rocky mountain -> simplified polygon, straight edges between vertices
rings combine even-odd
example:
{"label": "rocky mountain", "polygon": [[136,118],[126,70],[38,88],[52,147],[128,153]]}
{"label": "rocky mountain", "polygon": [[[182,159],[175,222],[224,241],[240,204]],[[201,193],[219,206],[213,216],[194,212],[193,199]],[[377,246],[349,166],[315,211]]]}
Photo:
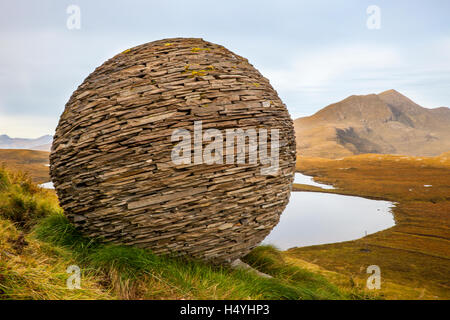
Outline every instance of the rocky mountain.
{"label": "rocky mountain", "polygon": [[53,137],[50,135],[45,135],[41,137],[33,139],[17,138],[12,138],[7,135],[3,134],[4,135],[0,135],[0,149],[25,149],[45,151],[50,151]]}
{"label": "rocky mountain", "polygon": [[379,94],[359,95],[353,95],[339,102],[327,106],[311,116],[299,118],[294,121],[298,155],[329,158],[338,158],[351,155],[367,153],[394,154],[400,154],[418,156],[436,156],[450,150],[450,109],[446,107],[431,109],[422,107],[395,90],[389,90]]}

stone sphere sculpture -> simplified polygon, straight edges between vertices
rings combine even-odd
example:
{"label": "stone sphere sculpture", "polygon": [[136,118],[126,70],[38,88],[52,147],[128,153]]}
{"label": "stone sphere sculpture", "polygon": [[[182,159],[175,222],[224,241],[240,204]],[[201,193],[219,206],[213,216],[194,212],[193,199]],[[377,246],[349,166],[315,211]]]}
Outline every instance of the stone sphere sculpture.
{"label": "stone sphere sculpture", "polygon": [[184,255],[220,263],[234,260],[246,254],[263,240],[277,223],[289,199],[295,167],[295,139],[293,123],[286,108],[269,82],[244,58],[219,45],[193,38],[175,38],[151,42],[126,50],[107,61],[90,74],[71,96],[59,121],[54,138],[50,159],[51,176],[61,205],[70,221],[78,227],[84,235],[110,242],[147,248],[158,254]]}

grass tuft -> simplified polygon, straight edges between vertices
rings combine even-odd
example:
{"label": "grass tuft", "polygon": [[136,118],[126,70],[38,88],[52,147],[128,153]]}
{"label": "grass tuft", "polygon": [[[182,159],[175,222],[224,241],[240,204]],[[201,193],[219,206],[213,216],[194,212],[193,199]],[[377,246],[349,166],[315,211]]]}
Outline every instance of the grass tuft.
{"label": "grass tuft", "polygon": [[45,190],[36,186],[28,175],[21,172],[15,172],[13,173],[1,167],[0,172],[0,216],[13,222],[23,229],[28,229],[40,219],[44,217],[62,212],[61,208],[59,207],[55,196],[51,196],[48,190]]}

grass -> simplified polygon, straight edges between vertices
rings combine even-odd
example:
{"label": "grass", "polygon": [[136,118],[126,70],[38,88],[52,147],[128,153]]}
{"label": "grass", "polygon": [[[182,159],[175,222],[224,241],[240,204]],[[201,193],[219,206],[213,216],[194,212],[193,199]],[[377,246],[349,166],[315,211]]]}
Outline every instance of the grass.
{"label": "grass", "polygon": [[[104,244],[84,238],[62,215],[55,215],[47,218],[37,225],[35,232],[37,239],[47,242],[55,246],[72,252],[79,264],[98,271],[106,275],[114,275],[116,284],[120,292],[129,291],[135,294],[125,297],[166,298],[167,291],[162,296],[154,294],[146,285],[149,279],[159,287],[163,287],[171,293],[168,297],[204,299],[341,299],[350,297],[329,283],[325,278],[314,275],[297,267],[291,266],[274,261],[268,263],[265,271],[273,275],[274,279],[266,279],[245,271],[233,270],[226,266],[217,266],[194,260],[155,255],[147,250],[132,247]],[[252,257],[258,257],[263,260],[273,252],[260,251],[253,253]],[[255,261],[249,257],[250,262]]]}
{"label": "grass", "polygon": [[0,299],[113,299],[114,295],[101,285],[94,273],[89,270],[82,270],[82,288],[78,290],[68,290],[66,284],[67,275],[66,270],[68,266],[76,263],[70,252],[50,245],[44,242],[38,241],[28,235],[23,240],[23,232],[17,229],[11,221],[0,219]]}
{"label": "grass", "polygon": [[24,229],[28,229],[40,219],[50,214],[55,214],[62,211],[58,204],[55,194],[51,191],[40,188],[33,183],[31,178],[26,174],[22,172],[10,172],[3,168],[0,168],[0,217],[8,219],[17,224]]}
{"label": "grass", "polygon": [[300,284],[304,289],[319,293],[328,298],[338,299],[342,299],[342,292],[346,293],[347,298],[356,299],[378,299],[382,297],[363,290],[363,287],[359,287],[342,283],[336,286],[337,281],[331,281],[325,276],[315,270],[311,272],[308,268],[300,267],[294,263],[288,262],[284,253],[272,246],[268,245],[264,245],[256,248],[245,257],[244,261],[251,265],[256,269],[265,273],[284,280],[294,284]]}
{"label": "grass", "polygon": [[[53,192],[39,188],[25,175],[11,172],[5,169],[0,170],[0,299],[365,299],[374,297],[361,290],[341,288],[333,284],[325,277],[306,270],[281,259],[281,252],[271,247],[259,247],[246,257],[244,261],[270,275],[274,278],[263,278],[251,272],[233,269],[226,265],[219,266],[186,258],[154,255],[151,251],[128,246],[113,245],[84,237],[67,219],[57,204],[57,200]],[[66,281],[69,275],[65,271],[69,265],[78,265],[82,271],[81,290],[69,290],[66,286]]]}
{"label": "grass", "polygon": [[284,254],[288,261],[295,263],[295,259],[306,260],[324,269],[346,275],[362,283],[367,277],[364,267],[373,264],[379,265],[382,273],[382,294],[389,299],[450,299],[450,169],[450,154],[445,154],[439,157],[415,157],[384,155],[361,155],[335,160],[328,159],[299,157],[297,161],[297,170],[314,177],[319,182],[334,185],[337,189],[328,190],[294,183],[294,190],[320,192],[359,196],[375,199],[389,200],[395,203],[393,210],[396,226],[354,241],[291,249]]}

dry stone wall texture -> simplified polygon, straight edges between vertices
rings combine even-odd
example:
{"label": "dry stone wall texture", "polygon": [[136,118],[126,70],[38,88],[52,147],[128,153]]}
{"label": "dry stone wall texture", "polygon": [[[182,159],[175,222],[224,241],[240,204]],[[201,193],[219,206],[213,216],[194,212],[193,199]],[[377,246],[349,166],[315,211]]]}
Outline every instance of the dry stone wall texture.
{"label": "dry stone wall texture", "polygon": [[[218,45],[199,39],[174,38],[152,42],[129,49],[108,60],[87,77],[70,98],[60,119],[55,135],[50,158],[51,174],[61,205],[69,218],[87,236],[102,238],[106,241],[148,248],[160,254],[175,253],[218,262],[231,261],[244,255],[261,242],[278,222],[281,214],[289,200],[295,165],[295,140],[293,124],[286,108],[269,82],[245,59]],[[262,163],[228,164],[174,164],[171,158],[172,149],[179,142],[173,142],[171,136],[176,127],[193,131],[194,121],[201,121],[203,130],[214,128],[223,131],[237,128],[279,130],[279,170],[277,175],[261,175]]]}

